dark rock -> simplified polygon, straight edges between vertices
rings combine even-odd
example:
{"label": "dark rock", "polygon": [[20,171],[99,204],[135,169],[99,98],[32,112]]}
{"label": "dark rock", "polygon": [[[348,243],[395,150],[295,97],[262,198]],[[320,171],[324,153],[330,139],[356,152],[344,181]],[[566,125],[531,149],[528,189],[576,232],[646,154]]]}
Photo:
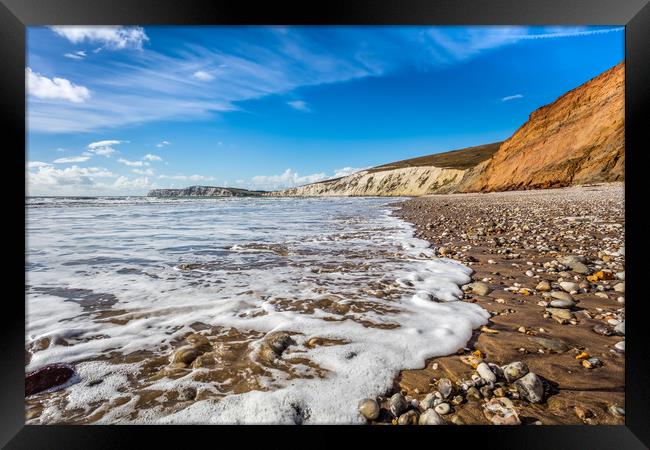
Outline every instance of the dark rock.
{"label": "dark rock", "polygon": [[67,364],[51,364],[31,372],[26,375],[25,382],[25,395],[28,396],[56,387],[62,385],[70,380],[76,373],[73,367]]}

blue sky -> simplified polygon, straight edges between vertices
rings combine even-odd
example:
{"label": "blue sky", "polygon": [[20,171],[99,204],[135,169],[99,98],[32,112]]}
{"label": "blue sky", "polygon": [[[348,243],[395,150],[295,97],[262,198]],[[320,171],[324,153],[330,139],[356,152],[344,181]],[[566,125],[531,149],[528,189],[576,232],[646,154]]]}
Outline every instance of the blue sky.
{"label": "blue sky", "polygon": [[624,30],[620,27],[405,27],[401,26],[253,27],[196,26],[98,27],[29,27],[26,73],[27,92],[27,175],[29,195],[141,195],[155,187],[183,187],[196,184],[271,189],[304,184],[397,160],[503,140],[524,123],[531,112],[624,60]]}

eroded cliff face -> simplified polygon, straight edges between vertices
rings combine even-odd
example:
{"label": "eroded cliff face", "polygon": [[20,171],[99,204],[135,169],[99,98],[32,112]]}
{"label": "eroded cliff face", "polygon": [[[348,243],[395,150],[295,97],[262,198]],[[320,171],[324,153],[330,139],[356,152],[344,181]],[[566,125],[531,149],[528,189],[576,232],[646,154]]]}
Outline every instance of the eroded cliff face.
{"label": "eroded cliff face", "polygon": [[436,193],[451,192],[463,177],[465,170],[459,169],[430,167],[412,167],[381,171],[362,171],[339,179],[316,183],[275,192],[269,195],[278,196],[416,196]]}
{"label": "eroded cliff face", "polygon": [[458,188],[461,192],[493,191],[556,187],[597,182],[620,181],[624,179],[624,64],[621,63],[575,89],[568,92],[554,102],[533,112],[526,123],[501,145],[491,158],[479,164],[467,172]]}

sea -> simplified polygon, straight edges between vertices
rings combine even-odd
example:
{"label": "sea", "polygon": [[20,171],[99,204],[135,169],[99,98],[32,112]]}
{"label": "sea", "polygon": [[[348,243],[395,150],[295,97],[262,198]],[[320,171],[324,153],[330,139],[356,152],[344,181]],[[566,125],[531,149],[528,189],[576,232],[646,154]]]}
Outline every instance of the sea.
{"label": "sea", "polygon": [[[52,363],[71,363],[78,374],[64,386],[26,398],[27,406],[38,411],[26,423],[167,423],[190,424],[249,423],[297,424],[364,423],[356,407],[361,399],[387,394],[400,370],[424,367],[427,358],[449,354],[465,346],[473,330],[486,323],[489,313],[477,305],[461,301],[461,285],[470,282],[471,269],[454,260],[436,257],[428,242],[415,238],[413,226],[392,214],[402,198],[262,198],[30,197],[26,199],[26,348],[29,352],[26,373]],[[199,334],[209,342],[194,360],[179,364],[174,355],[188,346],[188,337]],[[288,336],[279,352],[268,357],[269,338],[284,334]]]}

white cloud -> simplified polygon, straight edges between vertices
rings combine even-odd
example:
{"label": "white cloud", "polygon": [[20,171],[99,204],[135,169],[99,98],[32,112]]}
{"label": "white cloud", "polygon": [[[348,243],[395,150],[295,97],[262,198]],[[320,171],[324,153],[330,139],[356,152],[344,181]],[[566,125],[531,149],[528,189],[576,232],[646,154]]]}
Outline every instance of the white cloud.
{"label": "white cloud", "polygon": [[75,59],[80,60],[78,59],[83,59],[87,56],[85,51],[74,51],[76,52],[66,53],[65,52],[64,56],[71,59]]}
{"label": "white cloud", "polygon": [[31,161],[27,163],[27,168],[29,169],[33,168],[46,167],[51,166],[51,164],[39,161]]}
{"label": "white cloud", "polygon": [[192,76],[197,79],[203,81],[210,81],[214,79],[216,77],[210,73],[206,71],[200,70],[195,72],[194,72]]}
{"label": "white cloud", "polygon": [[213,181],[215,177],[198,175],[199,174],[189,175],[178,174],[176,175],[159,175],[158,179],[167,179],[188,181]]}
{"label": "white cloud", "polygon": [[132,167],[141,167],[146,164],[142,161],[133,161],[127,160],[123,158],[121,158],[116,161],[127,166]]}
{"label": "white cloud", "polygon": [[146,154],[143,158],[143,160],[152,161],[162,161],[162,159],[160,156],[153,154]]}
{"label": "white cloud", "polygon": [[325,172],[314,173],[309,175],[302,176],[290,169],[285,170],[281,175],[260,175],[252,177],[248,183],[243,180],[238,180],[236,184],[244,186],[248,185],[258,189],[273,190],[299,186],[303,185],[336,178],[344,177],[367,169],[369,167],[361,168],[347,167],[335,169],[333,174],[328,176]]}
{"label": "white cloud", "polygon": [[135,174],[142,175],[152,176],[156,173],[150,168],[146,169],[132,169],[131,172]]}
{"label": "white cloud", "polygon": [[156,143],[156,147],[160,148],[165,146],[170,145],[170,142],[169,142],[165,140],[163,140],[163,141],[157,144]]}
{"label": "white cloud", "polygon": [[324,172],[301,176],[296,172],[289,168],[279,175],[261,175],[255,176],[251,179],[251,183],[256,186],[268,189],[277,189],[285,187],[289,187],[312,183],[326,179],[326,175]]}
{"label": "white cloud", "polygon": [[48,100],[64,100],[75,103],[84,103],[90,96],[90,92],[85,86],[75,85],[66,79],[56,77],[52,79],[46,77],[38,73],[33,72],[28,66],[26,69],[26,82],[29,95],[39,99]]}
{"label": "white cloud", "polygon": [[517,99],[523,98],[524,96],[520,94],[516,94],[514,95],[506,96],[502,98],[501,99],[502,102],[505,102]]}
{"label": "white cloud", "polygon": [[354,173],[362,171],[367,169],[367,167],[365,168],[359,168],[345,167],[340,169],[336,169],[332,178],[336,178],[343,177],[350,175]]}
{"label": "white cloud", "polygon": [[141,49],[143,44],[148,38],[143,28],[139,27],[111,26],[54,26],[50,28],[57,34],[67,39],[74,44],[78,44],[84,42],[100,44],[104,48],[115,50],[129,48]]}
{"label": "white cloud", "polygon": [[304,112],[308,112],[311,110],[310,109],[306,102],[302,100],[293,100],[295,101],[291,101],[287,102],[288,105],[294,109]]}
{"label": "white cloud", "polygon": [[143,177],[131,179],[125,176],[120,176],[114,182],[111,187],[118,190],[134,190],[140,191],[152,188],[153,187],[148,177]]}
{"label": "white cloud", "polygon": [[82,156],[65,157],[54,160],[53,163],[58,164],[72,163],[83,162],[90,160],[90,156],[86,155],[80,155]]}
{"label": "white cloud", "polygon": [[55,149],[57,150],[55,151],[59,152],[63,152],[67,151],[67,149],[59,147]]}
{"label": "white cloud", "polygon": [[45,189],[46,194],[48,189],[52,188],[54,189],[59,186],[90,186],[95,183],[94,179],[116,176],[106,169],[96,167],[86,168],[82,168],[75,165],[60,169],[49,165],[45,166],[40,166],[36,167],[37,171],[27,173],[28,185],[39,190]]}
{"label": "white cloud", "polygon": [[90,152],[102,156],[108,157],[117,151],[112,147],[129,141],[113,140],[104,140],[100,141],[91,143],[87,146]]}

